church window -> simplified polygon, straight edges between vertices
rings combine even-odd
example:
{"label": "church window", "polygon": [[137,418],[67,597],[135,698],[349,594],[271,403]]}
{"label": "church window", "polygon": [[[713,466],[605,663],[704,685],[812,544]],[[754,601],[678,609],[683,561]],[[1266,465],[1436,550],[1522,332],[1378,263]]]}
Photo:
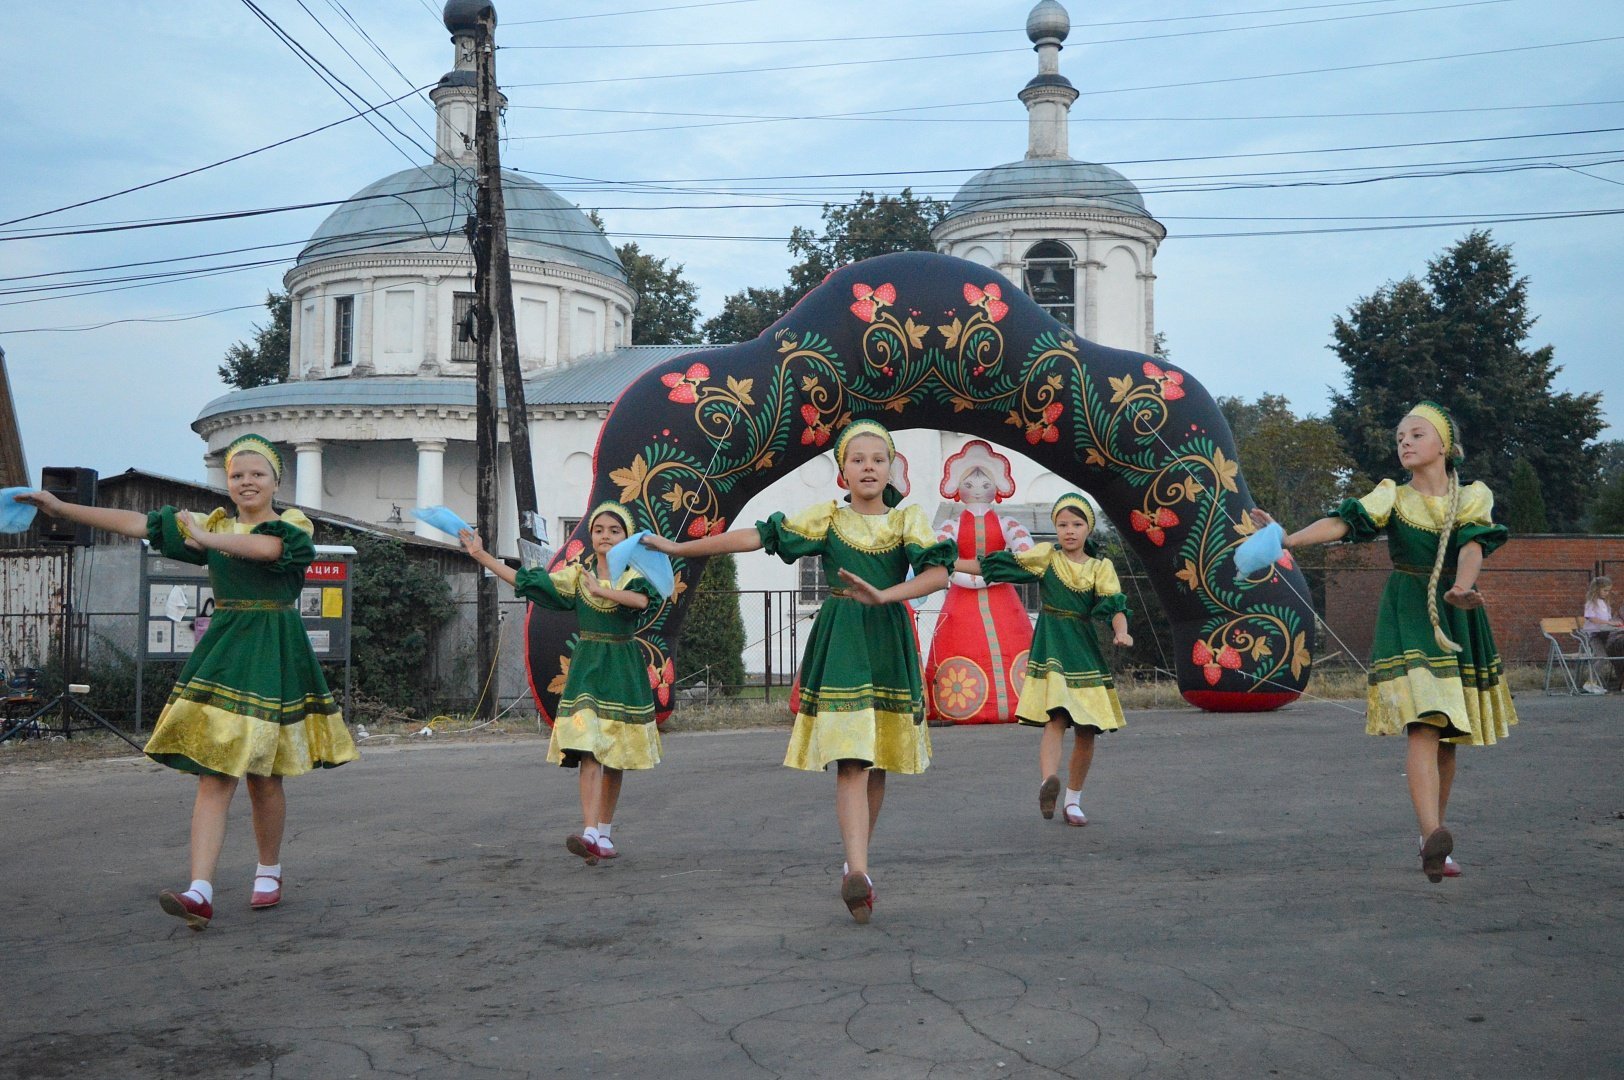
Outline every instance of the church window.
{"label": "church window", "polygon": [[342,296],[335,299],[334,338],[333,367],[351,365],[353,358],[354,296]]}
{"label": "church window", "polygon": [[472,362],[477,361],[477,343],[474,339],[475,328],[473,324],[476,294],[469,292],[454,292],[453,299],[452,335],[450,357],[453,361]]}
{"label": "church window", "polygon": [[1050,315],[1067,326],[1076,326],[1076,274],[1074,253],[1065,245],[1055,241],[1044,241],[1033,246],[1026,254],[1024,287],[1029,296]]}

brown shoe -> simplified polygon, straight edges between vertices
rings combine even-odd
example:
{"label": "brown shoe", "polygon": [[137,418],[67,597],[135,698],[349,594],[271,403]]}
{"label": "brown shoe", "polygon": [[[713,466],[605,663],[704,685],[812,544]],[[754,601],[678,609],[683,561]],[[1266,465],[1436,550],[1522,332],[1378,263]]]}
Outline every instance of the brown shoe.
{"label": "brown shoe", "polygon": [[1060,791],[1060,782],[1058,776],[1052,774],[1041,783],[1038,797],[1040,812],[1044,819],[1053,819]]}
{"label": "brown shoe", "polygon": [[841,897],[853,918],[859,924],[865,924],[869,922],[875,898],[872,884],[866,874],[855,872],[849,872],[844,875],[841,886]]}
{"label": "brown shoe", "polygon": [[1445,875],[1446,861],[1453,848],[1452,836],[1446,828],[1440,826],[1427,836],[1420,853],[1423,871],[1431,883],[1440,883]]}

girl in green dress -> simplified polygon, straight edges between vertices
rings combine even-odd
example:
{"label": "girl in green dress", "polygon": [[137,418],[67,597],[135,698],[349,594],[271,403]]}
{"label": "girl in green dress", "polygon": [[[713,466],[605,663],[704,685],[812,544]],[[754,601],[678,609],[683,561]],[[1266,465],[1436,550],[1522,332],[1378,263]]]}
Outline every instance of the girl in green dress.
{"label": "girl in green dress", "polygon": [[1097,557],[1091,536],[1095,521],[1093,508],[1082,494],[1068,493],[1057,500],[1051,512],[1059,544],[1042,544],[1023,552],[1002,551],[956,563],[958,571],[983,576],[990,582],[1040,582],[1041,607],[1016,712],[1019,723],[1043,727],[1039,756],[1040,775],[1039,808],[1043,817],[1052,820],[1060,790],[1058,770],[1065,728],[1071,726],[1075,732],[1063,812],[1067,825],[1084,826],[1088,821],[1080,805],[1081,793],[1093,759],[1096,735],[1123,727],[1125,722],[1110,670],[1101,655],[1091,620],[1109,618],[1115,646],[1131,647],[1133,640],[1126,626],[1130,612],[1111,561]]}
{"label": "girl in green dress", "polygon": [[548,761],[569,768],[578,768],[583,830],[566,838],[566,849],[591,864],[620,855],[612,840],[612,824],[626,770],[648,769],[659,763],[661,747],[647,665],[634,636],[641,613],[661,597],[653,585],[629,566],[616,582],[609,582],[608,551],[634,531],[630,512],[619,503],[605,502],[593,510],[589,524],[592,551],[586,566],[574,561],[551,573],[541,568],[515,571],[486,552],[476,532],[464,531],[459,536],[466,550],[479,563],[513,587],[517,595],[548,609],[577,612],[580,626],[550,738]]}
{"label": "girl in green dress", "polygon": [[801,668],[799,707],[784,765],[812,772],[836,765],[836,811],[846,858],[840,895],[856,922],[867,923],[875,900],[868,860],[869,842],[882,807],[887,773],[921,774],[929,765],[930,741],[924,713],[921,663],[906,601],[946,587],[956,551],[951,541],[938,541],[919,507],[895,508],[902,494],[889,482],[896,449],[887,429],[871,420],[848,424],[836,442],[835,457],[851,503],[824,502],[792,516],[776,513],[754,527],[681,543],[649,535],[643,543],[671,555],[700,556],[765,549],[787,562],[818,556],[833,587],[814,620]]}
{"label": "girl in green dress", "polygon": [[[1394,568],[1380,598],[1368,683],[1367,732],[1374,735],[1407,734],[1406,774],[1421,836],[1421,867],[1432,883],[1460,873],[1451,857],[1453,838],[1443,821],[1456,769],[1456,745],[1488,746],[1507,736],[1517,719],[1477,584],[1483,558],[1504,543],[1508,530],[1492,522],[1493,495],[1483,482],[1461,485],[1456,469],[1465,456],[1453,417],[1435,403],[1420,402],[1400,422],[1395,433],[1399,462],[1412,476],[1407,485],[1384,480],[1364,498],[1344,500],[1335,512],[1284,538],[1288,548],[1352,538],[1356,543],[1386,535]],[[1251,512],[1260,526],[1273,521],[1265,512]]]}
{"label": "girl in green dress", "polygon": [[212,881],[223,844],[229,806],[240,779],[247,778],[258,857],[249,906],[256,911],[276,906],[281,898],[280,849],[287,815],[282,778],[353,761],[359,757],[313,652],[296,608],[307,568],[314,558],[311,522],[295,508],[278,515],[271,506],[283,467],[274,445],[259,436],[246,435],[232,442],[225,455],[228,491],[237,515],[218,508],[204,520],[169,506],[150,513],[66,504],[41,491],[20,497],[48,514],[134,538],[144,538],[163,556],[207,567],[216,605],[213,619],[183,668],[144,750],[153,760],[199,777],[190,836],[191,885],[184,891],[165,890],[158,895],[161,908],[200,932],[212,919]]}

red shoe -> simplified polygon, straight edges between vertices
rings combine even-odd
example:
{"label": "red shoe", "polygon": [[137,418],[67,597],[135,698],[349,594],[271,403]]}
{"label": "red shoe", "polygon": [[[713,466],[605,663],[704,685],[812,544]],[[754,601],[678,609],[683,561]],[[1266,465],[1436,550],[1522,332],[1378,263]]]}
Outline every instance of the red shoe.
{"label": "red shoe", "polygon": [[1461,876],[1462,871],[1459,865],[1451,857],[1446,856],[1444,863],[1443,876],[1447,878],[1452,878]]}
{"label": "red shoe", "polygon": [[566,838],[566,847],[568,851],[582,858],[589,866],[598,863],[600,856],[600,851],[594,843],[582,835],[578,834],[572,834]]}
{"label": "red shoe", "polygon": [[[263,910],[279,905],[281,898],[281,878],[268,875],[260,875],[255,878],[253,891],[251,895],[250,905],[252,910]],[[258,883],[262,880],[275,881],[275,886],[269,890],[261,890]]]}
{"label": "red shoe", "polygon": [[870,880],[866,874],[855,872],[848,872],[843,876],[841,888],[841,897],[853,918],[859,924],[865,924],[869,922],[875,899],[875,894]]}
{"label": "red shoe", "polygon": [[188,892],[179,892],[172,890],[164,890],[157,894],[161,909],[167,914],[182,918],[193,931],[201,931],[205,929],[212,917],[212,903],[196,899]]}
{"label": "red shoe", "polygon": [[596,849],[601,859],[606,860],[611,860],[620,857],[620,853],[615,847],[612,840],[607,839],[600,836],[596,843]]}

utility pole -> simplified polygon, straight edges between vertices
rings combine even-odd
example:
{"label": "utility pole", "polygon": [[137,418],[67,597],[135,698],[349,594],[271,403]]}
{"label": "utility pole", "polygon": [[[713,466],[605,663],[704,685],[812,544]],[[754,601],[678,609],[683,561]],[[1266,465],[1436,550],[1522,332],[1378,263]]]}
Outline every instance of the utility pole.
{"label": "utility pole", "polygon": [[505,199],[501,180],[498,123],[502,101],[495,74],[494,43],[496,16],[494,8],[488,4],[478,17],[477,62],[479,105],[476,132],[482,204],[488,207],[490,250],[489,271],[480,303],[495,314],[508,421],[508,436],[520,535],[535,541],[527,516],[538,509],[530,442],[530,429],[517,347],[517,335],[505,210]]}

